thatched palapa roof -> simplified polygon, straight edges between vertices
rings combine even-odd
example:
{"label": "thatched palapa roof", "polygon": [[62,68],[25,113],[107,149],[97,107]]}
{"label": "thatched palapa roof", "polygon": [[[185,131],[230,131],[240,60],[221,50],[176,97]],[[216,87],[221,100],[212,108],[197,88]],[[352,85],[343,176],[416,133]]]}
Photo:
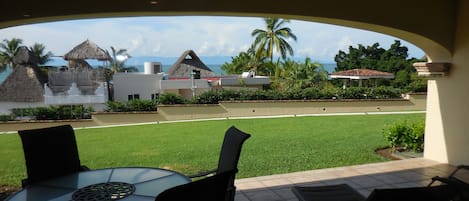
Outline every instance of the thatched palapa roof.
{"label": "thatched palapa roof", "polygon": [[64,59],[67,60],[77,60],[94,59],[103,61],[108,60],[110,60],[110,57],[108,53],[93,42],[87,39],[87,40],[83,42],[64,55]]}
{"label": "thatched palapa roof", "polygon": [[30,50],[26,47],[20,47],[18,51],[14,56],[13,60],[16,65],[13,69],[12,73],[0,84],[0,102],[39,102],[43,101],[43,94],[44,90],[43,85],[43,80],[40,76],[36,65],[38,61],[37,57],[32,54]]}
{"label": "thatched palapa roof", "polygon": [[26,46],[23,46],[19,47],[13,58],[13,63],[21,65],[34,65],[36,66],[38,64],[39,60]]}
{"label": "thatched palapa roof", "polygon": [[178,76],[185,77],[189,76],[189,71],[190,69],[195,70],[199,70],[201,74],[202,77],[212,76],[216,74],[208,67],[203,63],[193,50],[186,50],[178,59],[168,71],[168,75],[171,76]]}

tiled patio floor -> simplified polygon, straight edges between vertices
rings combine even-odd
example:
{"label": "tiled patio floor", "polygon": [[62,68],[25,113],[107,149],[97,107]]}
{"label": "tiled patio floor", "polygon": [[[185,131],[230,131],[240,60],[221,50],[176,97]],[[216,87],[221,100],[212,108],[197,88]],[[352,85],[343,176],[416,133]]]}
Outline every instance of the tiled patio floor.
{"label": "tiled patio floor", "polygon": [[[235,199],[237,201],[297,201],[290,188],[295,185],[306,186],[329,185],[334,184],[345,183],[356,189],[362,194],[367,197],[374,188],[388,188],[426,186],[434,176],[448,176],[456,167],[447,164],[443,164],[433,161],[421,158],[415,159],[409,159],[362,165],[333,168],[291,173],[250,178],[240,179],[236,180],[237,192]],[[469,178],[468,171],[462,171],[465,175],[461,176]]]}

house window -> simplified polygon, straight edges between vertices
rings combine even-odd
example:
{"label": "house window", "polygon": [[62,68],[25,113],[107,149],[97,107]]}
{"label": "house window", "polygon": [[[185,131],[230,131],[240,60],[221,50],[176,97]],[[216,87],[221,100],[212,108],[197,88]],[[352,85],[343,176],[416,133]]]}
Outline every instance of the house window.
{"label": "house window", "polygon": [[194,79],[200,79],[201,78],[201,74],[200,70],[193,70],[193,73],[192,73],[194,77]]}
{"label": "house window", "polygon": [[139,94],[130,94],[132,95],[128,95],[128,101],[140,99]]}

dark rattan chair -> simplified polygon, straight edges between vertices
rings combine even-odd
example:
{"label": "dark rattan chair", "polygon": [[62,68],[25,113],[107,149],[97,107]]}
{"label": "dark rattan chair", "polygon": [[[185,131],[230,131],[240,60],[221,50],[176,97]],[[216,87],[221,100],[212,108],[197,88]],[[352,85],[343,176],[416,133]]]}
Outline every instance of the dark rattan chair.
{"label": "dark rattan chair", "polygon": [[73,128],[69,125],[53,127],[29,130],[22,130],[18,132],[22,142],[27,171],[27,178],[22,181],[22,186],[24,187],[35,182],[80,171],[88,170],[87,166],[81,166],[75,136]]}
{"label": "dark rattan chair", "polygon": [[[218,163],[218,167],[215,169],[197,174],[193,175],[189,175],[190,178],[194,178],[207,176],[211,174],[218,174],[222,172],[227,172],[232,171],[237,172],[237,166],[239,159],[243,143],[250,137],[250,134],[245,133],[233,126],[226,131],[220,153]],[[229,192],[225,201],[230,201],[234,200],[235,192],[236,189],[234,185],[235,173],[230,180],[229,188]]]}
{"label": "dark rattan chair", "polygon": [[230,185],[230,181],[235,175],[236,171],[229,171],[220,173],[189,183],[174,187],[162,192],[156,197],[155,201],[182,201],[186,200],[195,201],[223,201],[230,192],[229,185]]}
{"label": "dark rattan chair", "polygon": [[[465,201],[469,200],[469,185],[463,181],[458,179],[455,175],[460,169],[469,169],[469,166],[459,166],[449,177],[434,177],[429,185],[425,187],[399,188],[383,189],[374,189],[370,195],[366,198],[349,186],[345,184],[322,186],[318,186],[306,187],[296,186],[292,188],[293,193],[295,194],[300,201]],[[439,181],[443,185],[433,186],[432,185],[435,181]]]}

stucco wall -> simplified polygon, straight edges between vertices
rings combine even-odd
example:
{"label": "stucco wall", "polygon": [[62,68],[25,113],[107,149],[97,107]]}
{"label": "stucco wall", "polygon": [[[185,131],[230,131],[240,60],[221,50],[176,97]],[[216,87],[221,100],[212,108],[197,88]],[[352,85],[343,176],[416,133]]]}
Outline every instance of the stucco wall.
{"label": "stucco wall", "polygon": [[347,101],[321,100],[316,100],[314,101],[284,101],[254,102],[250,101],[242,102],[224,102],[220,104],[227,111],[226,116],[229,117],[258,116],[283,115],[319,114],[332,113],[343,113],[366,112],[379,112],[402,111],[408,111],[425,110],[425,103],[420,100],[416,103],[409,100],[351,100]]}
{"label": "stucco wall", "polygon": [[425,150],[424,157],[441,162],[450,163],[455,165],[464,164],[469,164],[469,156],[466,155],[469,153],[469,109],[468,104],[469,96],[469,92],[468,88],[469,84],[469,15],[469,1],[459,1],[458,23],[457,27],[454,53],[450,75],[446,77],[433,79],[428,82],[428,98],[426,122]]}
{"label": "stucco wall", "polygon": [[158,91],[160,87],[160,81],[163,75],[159,74],[147,74],[125,73],[119,73],[114,75],[113,79],[114,81],[114,94],[115,100],[120,101],[128,101],[128,95],[139,94],[141,100],[142,99],[151,100],[151,94],[159,93]]}

